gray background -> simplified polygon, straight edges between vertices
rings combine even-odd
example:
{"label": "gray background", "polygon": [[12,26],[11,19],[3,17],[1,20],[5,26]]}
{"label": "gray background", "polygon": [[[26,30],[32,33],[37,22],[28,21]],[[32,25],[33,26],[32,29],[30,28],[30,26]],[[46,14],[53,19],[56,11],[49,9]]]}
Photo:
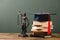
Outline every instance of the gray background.
{"label": "gray background", "polygon": [[17,10],[20,9],[21,9],[21,11],[25,12],[26,11],[28,17],[30,22],[30,26],[27,28],[28,32],[30,32],[31,26],[31,24],[33,20],[33,14],[32,16],[33,13],[42,12],[47,12],[56,13],[56,15],[52,16],[51,17],[52,20],[54,25],[54,30],[53,28],[52,33],[60,33],[59,29],[60,31],[60,28],[59,21],[60,23],[59,19],[60,20],[59,16],[60,18],[59,14],[60,16],[60,7],[59,9],[60,5],[59,2],[60,4],[60,0],[0,0],[0,32],[11,32],[9,33],[14,32],[12,33],[17,32],[21,32],[21,26],[18,27],[16,24],[17,20]]}

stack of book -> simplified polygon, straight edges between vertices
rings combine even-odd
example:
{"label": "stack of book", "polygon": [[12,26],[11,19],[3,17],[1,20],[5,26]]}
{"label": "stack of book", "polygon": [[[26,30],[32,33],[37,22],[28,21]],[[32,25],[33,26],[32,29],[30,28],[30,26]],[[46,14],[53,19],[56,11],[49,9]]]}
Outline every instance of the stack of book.
{"label": "stack of book", "polygon": [[[42,22],[37,21],[33,21],[32,27],[31,31],[36,32],[48,32],[48,21]],[[51,20],[50,23],[50,32],[53,28],[53,25]]]}
{"label": "stack of book", "polygon": [[[50,14],[48,13],[38,13],[40,14],[36,14],[35,13],[34,18],[31,30],[32,35],[41,35],[39,36],[43,35],[41,36],[51,37],[49,36],[48,35],[48,21],[50,21],[50,33],[53,28],[53,25],[51,19],[50,18]],[[50,35],[50,34],[49,33],[49,35]]]}

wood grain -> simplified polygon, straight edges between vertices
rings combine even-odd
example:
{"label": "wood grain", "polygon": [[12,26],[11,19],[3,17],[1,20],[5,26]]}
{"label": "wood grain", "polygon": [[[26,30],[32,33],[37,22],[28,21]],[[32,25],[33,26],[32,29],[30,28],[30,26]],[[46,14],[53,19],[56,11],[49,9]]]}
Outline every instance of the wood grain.
{"label": "wood grain", "polygon": [[53,37],[49,38],[45,38],[35,37],[29,37],[31,36],[27,37],[19,37],[17,36],[21,34],[19,33],[0,33],[0,40],[60,40],[60,34],[54,34]]}

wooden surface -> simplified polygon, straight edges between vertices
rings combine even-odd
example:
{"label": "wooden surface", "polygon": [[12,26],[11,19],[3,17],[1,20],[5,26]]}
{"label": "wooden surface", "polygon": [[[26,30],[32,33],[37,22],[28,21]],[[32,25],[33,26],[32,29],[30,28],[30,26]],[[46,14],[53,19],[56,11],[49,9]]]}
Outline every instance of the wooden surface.
{"label": "wooden surface", "polygon": [[54,34],[53,37],[49,38],[45,38],[35,37],[29,37],[31,36],[27,37],[18,37],[19,33],[0,33],[0,40],[60,40],[60,34]]}

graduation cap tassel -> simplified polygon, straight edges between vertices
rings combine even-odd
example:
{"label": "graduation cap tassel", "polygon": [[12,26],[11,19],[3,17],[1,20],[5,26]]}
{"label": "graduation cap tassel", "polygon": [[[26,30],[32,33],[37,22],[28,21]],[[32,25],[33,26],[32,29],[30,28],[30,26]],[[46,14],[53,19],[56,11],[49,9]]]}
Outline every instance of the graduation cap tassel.
{"label": "graduation cap tassel", "polygon": [[50,29],[50,15],[48,13],[48,35],[51,34]]}

